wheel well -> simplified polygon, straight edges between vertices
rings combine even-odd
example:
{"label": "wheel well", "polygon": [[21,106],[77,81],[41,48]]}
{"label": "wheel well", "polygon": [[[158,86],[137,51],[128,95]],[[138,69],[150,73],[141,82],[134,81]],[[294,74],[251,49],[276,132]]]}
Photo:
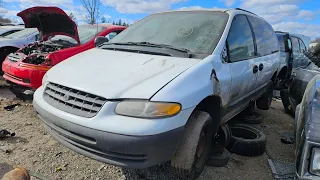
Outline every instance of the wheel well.
{"label": "wheel well", "polygon": [[277,77],[277,70],[273,75],[271,79],[274,83]]}
{"label": "wheel well", "polygon": [[213,121],[213,133],[216,134],[220,125],[220,123],[222,119],[223,109],[221,103],[221,97],[217,96],[209,96],[204,99],[196,106],[195,110],[199,110],[204,111],[209,113]]}
{"label": "wheel well", "polygon": [[279,79],[285,79],[287,74],[288,69],[286,65],[285,67],[282,68],[279,73],[278,76]]}
{"label": "wheel well", "polygon": [[19,50],[19,48],[11,46],[7,46],[5,47],[1,47],[0,50],[3,51],[11,51],[15,52],[15,51]]}
{"label": "wheel well", "polygon": [[19,48],[10,46],[5,46],[7,47],[1,47],[0,49],[0,53],[1,59],[3,59],[9,54],[17,51],[18,49],[19,51]]}

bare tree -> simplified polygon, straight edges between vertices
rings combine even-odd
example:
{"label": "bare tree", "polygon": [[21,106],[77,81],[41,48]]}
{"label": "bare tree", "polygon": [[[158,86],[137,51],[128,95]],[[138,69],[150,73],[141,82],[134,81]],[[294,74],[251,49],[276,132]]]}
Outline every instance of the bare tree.
{"label": "bare tree", "polygon": [[100,8],[101,4],[100,0],[80,0],[82,4],[86,11],[85,22],[87,22],[89,24],[95,24],[99,18],[101,14],[100,12]]}
{"label": "bare tree", "polygon": [[[8,18],[4,17],[1,13],[0,15],[0,22],[3,23],[11,23],[12,21]],[[0,0],[0,8],[3,8],[4,5],[3,0]]]}
{"label": "bare tree", "polygon": [[72,12],[69,14],[69,17],[74,21],[76,21],[76,18]]}
{"label": "bare tree", "polygon": [[313,43],[319,43],[320,42],[320,38],[319,37],[314,39],[310,42]]}

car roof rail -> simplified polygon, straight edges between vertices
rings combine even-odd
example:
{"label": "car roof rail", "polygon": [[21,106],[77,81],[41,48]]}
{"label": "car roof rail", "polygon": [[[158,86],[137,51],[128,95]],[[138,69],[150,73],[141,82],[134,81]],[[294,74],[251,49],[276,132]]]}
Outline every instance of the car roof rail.
{"label": "car roof rail", "polygon": [[289,34],[289,32],[277,31],[274,32],[277,33],[284,33]]}
{"label": "car roof rail", "polygon": [[235,8],[235,10],[238,10],[247,12],[257,16],[255,13],[249,11],[239,8]]}

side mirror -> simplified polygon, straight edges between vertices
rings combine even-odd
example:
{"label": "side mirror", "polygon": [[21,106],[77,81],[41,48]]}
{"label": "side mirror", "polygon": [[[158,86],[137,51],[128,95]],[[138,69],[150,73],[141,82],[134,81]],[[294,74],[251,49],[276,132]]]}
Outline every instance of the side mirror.
{"label": "side mirror", "polygon": [[108,38],[101,36],[99,36],[95,38],[94,43],[96,47],[98,47],[102,45],[102,44],[107,42],[110,40]]}

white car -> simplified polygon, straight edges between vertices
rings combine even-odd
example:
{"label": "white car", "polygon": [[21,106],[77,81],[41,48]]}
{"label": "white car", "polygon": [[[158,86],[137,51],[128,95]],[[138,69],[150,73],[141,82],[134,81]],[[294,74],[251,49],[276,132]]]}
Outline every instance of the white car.
{"label": "white car", "polygon": [[0,48],[12,48],[17,50],[23,47],[28,44],[32,43],[38,40],[40,40],[40,36],[38,30],[35,28],[26,28],[22,30],[8,35],[0,38]]}
{"label": "white car", "polygon": [[0,26],[0,37],[3,37],[19,31],[24,29],[24,27],[22,26]]}
{"label": "white car", "polygon": [[26,28],[22,30],[5,36],[4,37],[0,37],[0,75],[2,71],[2,63],[5,59],[8,54],[15,52],[26,45],[34,42],[40,40],[40,36],[39,31],[35,28]]}
{"label": "white car", "polygon": [[151,15],[135,23],[108,42],[98,47],[76,55],[50,69],[44,77],[42,86],[35,92],[33,103],[35,109],[48,131],[55,139],[76,152],[103,162],[119,166],[133,168],[144,168],[170,161],[174,170],[182,179],[187,178],[193,179],[200,175],[211,150],[212,137],[217,134],[218,128],[247,107],[252,102],[256,101],[258,108],[268,110],[272,99],[273,83],[278,76],[280,62],[278,41],[275,33],[270,24],[253,13],[239,9],[232,10],[199,10],[167,12]]}

